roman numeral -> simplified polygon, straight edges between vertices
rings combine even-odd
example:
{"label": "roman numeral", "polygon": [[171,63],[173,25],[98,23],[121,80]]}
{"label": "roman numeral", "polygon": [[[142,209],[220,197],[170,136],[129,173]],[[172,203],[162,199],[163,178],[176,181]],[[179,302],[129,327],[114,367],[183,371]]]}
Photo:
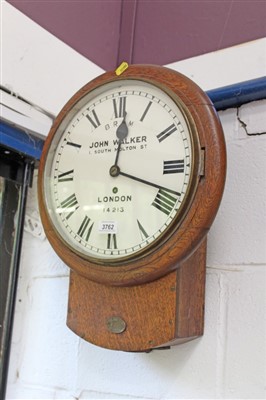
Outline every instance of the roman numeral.
{"label": "roman numeral", "polygon": [[159,190],[152,204],[155,207],[167,215],[169,215],[176,203],[177,199],[177,197],[172,194],[164,189],[159,189]]}
{"label": "roman numeral", "polygon": [[157,137],[159,141],[160,142],[164,140],[177,130],[177,126],[176,128],[175,124],[173,124],[171,125],[163,131],[157,135]]}
{"label": "roman numeral", "polygon": [[73,142],[67,141],[67,143],[66,144],[73,147],[77,148],[81,148],[81,145]]}
{"label": "roman numeral", "polygon": [[67,208],[75,206],[78,202],[77,201],[76,196],[74,193],[68,197],[62,202],[61,203],[61,207],[63,208]]}
{"label": "roman numeral", "polygon": [[141,117],[140,120],[142,123],[144,119],[152,104],[152,101],[150,101],[147,106],[145,110],[144,111],[144,112]]}
{"label": "roman numeral", "polygon": [[74,169],[67,171],[58,175],[58,182],[60,182],[73,181],[74,175],[73,177]]}
{"label": "roman numeral", "polygon": [[78,203],[77,199],[75,194],[73,194],[68,197],[62,202],[61,203],[61,208],[62,208],[64,213],[67,213],[66,218],[67,219],[69,219],[73,214],[79,207],[80,206],[76,206]]}
{"label": "roman numeral", "polygon": [[184,171],[184,159],[180,160],[178,160],[164,161],[163,170],[163,174],[181,173],[185,172]]}
{"label": "roman numeral", "polygon": [[93,222],[89,227],[89,224],[91,221],[89,217],[87,216],[85,216],[77,232],[78,235],[82,238],[86,237],[85,238],[85,239],[87,242],[89,238],[94,224]]}
{"label": "roman numeral", "polygon": [[87,118],[95,129],[100,126],[100,122],[96,113],[95,110],[92,110],[92,115],[87,114],[86,116]]}
{"label": "roman numeral", "polygon": [[142,240],[144,240],[148,238],[149,236],[137,218],[137,222],[139,230],[141,237]]}
{"label": "roman numeral", "polygon": [[113,103],[115,118],[121,118],[125,116],[126,108],[126,97],[120,97],[117,99],[113,99]]}
{"label": "roman numeral", "polygon": [[117,249],[117,241],[116,234],[110,234],[110,232],[107,236],[107,249]]}

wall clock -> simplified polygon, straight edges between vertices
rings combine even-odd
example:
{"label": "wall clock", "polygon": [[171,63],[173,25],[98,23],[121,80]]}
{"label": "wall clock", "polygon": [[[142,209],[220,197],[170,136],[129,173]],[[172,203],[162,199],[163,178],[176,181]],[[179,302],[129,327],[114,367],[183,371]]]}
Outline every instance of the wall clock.
{"label": "wall clock", "polygon": [[46,235],[57,254],[71,268],[67,325],[78,335],[88,341],[106,348],[129,351],[145,351],[186,341],[203,334],[205,268],[206,264],[206,236],[218,209],[224,187],[226,162],[224,138],[222,128],[212,103],[203,91],[188,78],[168,68],[145,65],[131,65],[120,76],[114,71],[103,74],[86,85],[72,97],[59,114],[47,138],[40,163],[38,187],[40,212]]}

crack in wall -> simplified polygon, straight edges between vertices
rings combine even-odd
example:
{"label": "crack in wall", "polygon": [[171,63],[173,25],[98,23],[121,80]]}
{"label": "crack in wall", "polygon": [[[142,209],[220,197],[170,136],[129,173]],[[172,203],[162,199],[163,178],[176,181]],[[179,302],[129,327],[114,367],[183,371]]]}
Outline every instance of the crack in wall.
{"label": "crack in wall", "polygon": [[240,108],[237,108],[237,114],[236,112],[238,122],[239,122],[241,126],[244,130],[247,135],[250,136],[254,136],[265,135],[266,133],[266,131],[258,132],[256,132],[252,133],[248,131],[247,124],[241,119],[239,113],[240,115]]}

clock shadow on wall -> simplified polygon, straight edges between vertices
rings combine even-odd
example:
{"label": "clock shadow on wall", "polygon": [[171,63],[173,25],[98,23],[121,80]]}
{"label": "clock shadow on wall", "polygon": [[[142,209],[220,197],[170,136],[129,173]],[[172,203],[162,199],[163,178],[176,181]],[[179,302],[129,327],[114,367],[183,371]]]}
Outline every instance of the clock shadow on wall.
{"label": "clock shadow on wall", "polygon": [[38,186],[40,214],[47,237],[57,254],[71,268],[67,325],[82,338],[101,347],[126,351],[147,351],[185,342],[203,334],[206,255],[206,236],[218,209],[224,188],[226,163],[225,146],[222,128],[213,105],[204,92],[188,78],[167,68],[145,65],[133,65],[101,75],[86,85],[69,100],[57,117],[46,141],[40,162]]}

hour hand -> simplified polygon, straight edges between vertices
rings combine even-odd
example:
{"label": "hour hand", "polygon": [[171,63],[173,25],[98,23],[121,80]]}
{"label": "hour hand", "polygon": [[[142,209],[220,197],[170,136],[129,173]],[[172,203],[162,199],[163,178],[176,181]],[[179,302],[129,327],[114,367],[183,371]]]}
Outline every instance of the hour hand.
{"label": "hour hand", "polygon": [[125,111],[124,114],[123,120],[119,126],[118,127],[116,131],[116,135],[117,137],[120,141],[126,138],[128,134],[128,127],[125,120],[126,116],[127,113]]}
{"label": "hour hand", "polygon": [[123,120],[116,130],[116,135],[119,140],[114,166],[117,166],[122,140],[126,138],[128,134],[128,127],[125,120],[126,116],[127,113],[125,111],[124,114]]}

